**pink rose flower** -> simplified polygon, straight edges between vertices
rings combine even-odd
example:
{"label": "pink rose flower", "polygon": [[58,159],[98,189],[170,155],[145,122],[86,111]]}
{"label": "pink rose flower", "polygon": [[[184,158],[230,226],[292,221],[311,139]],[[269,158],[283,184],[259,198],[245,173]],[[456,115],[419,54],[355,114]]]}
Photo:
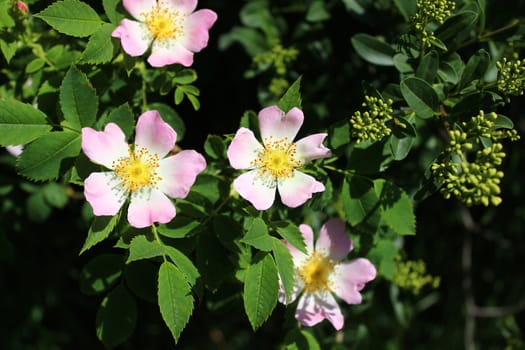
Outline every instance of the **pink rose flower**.
{"label": "pink rose flower", "polygon": [[130,199],[127,217],[132,227],[141,228],[150,226],[155,222],[166,223],[172,220],[176,214],[175,206],[168,197],[177,198],[186,197],[198,174],[206,168],[205,157],[193,150],[184,150],[174,155],[165,157],[173,149],[177,136],[176,132],[163,120],[157,111],[153,110],[144,113],[138,118],[134,146],[127,144],[125,136],[120,127],[113,123],[108,123],[102,132],[86,127],[82,129],[82,150],[90,160],[111,170],[112,171],[91,173],[84,181],[84,193],[96,216],[111,216],[117,214],[129,196]]}
{"label": "pink rose flower", "polygon": [[332,152],[322,144],[327,134],[321,133],[312,135],[293,142],[304,120],[303,112],[297,108],[293,108],[286,114],[276,106],[271,106],[261,110],[258,116],[261,135],[263,144],[259,143],[252,131],[246,128],[239,129],[228,148],[227,155],[232,167],[236,169],[248,169],[249,171],[236,178],[233,183],[235,190],[258,210],[265,210],[271,207],[274,201],[276,189],[278,190],[283,203],[289,207],[297,207],[305,203],[316,192],[321,192],[325,190],[325,186],[312,177],[297,170],[310,161],[319,158],[329,157]]}
{"label": "pink rose flower", "polygon": [[125,52],[132,56],[141,56],[151,46],[151,53],[147,61],[154,67],[160,67],[171,64],[179,63],[187,67],[192,65],[194,52],[198,52],[207,46],[209,37],[208,31],[217,19],[217,15],[213,10],[203,9],[193,12],[197,5],[197,0],[123,0],[123,6],[136,20],[123,19],[117,28],[113,31],[112,36],[121,39],[121,44]]}
{"label": "pink rose flower", "polygon": [[[346,235],[344,222],[339,219],[333,219],[326,222],[322,227],[314,249],[313,240],[313,232],[311,227],[305,224],[298,226],[305,240],[307,251],[307,255],[301,252],[287,242],[285,243],[291,253],[295,269],[295,283],[289,303],[293,302],[302,291],[295,314],[296,319],[306,326],[314,326],[326,318],[338,330],[342,329],[344,322],[344,318],[332,292],[349,304],[358,304],[362,302],[362,297],[360,293],[366,283],[374,279],[376,275],[376,269],[368,259],[360,258],[345,262],[341,262],[353,248],[353,244],[350,238]],[[286,304],[285,294],[281,284],[279,299],[281,303]]]}

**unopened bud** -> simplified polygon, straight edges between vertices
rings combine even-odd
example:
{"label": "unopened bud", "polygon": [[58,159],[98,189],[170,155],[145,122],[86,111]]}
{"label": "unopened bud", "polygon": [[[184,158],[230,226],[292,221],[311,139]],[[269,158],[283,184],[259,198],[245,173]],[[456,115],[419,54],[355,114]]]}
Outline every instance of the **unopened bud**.
{"label": "unopened bud", "polygon": [[29,10],[27,4],[26,4],[22,1],[17,1],[16,4],[16,6],[20,12],[24,14],[24,15],[28,13]]}

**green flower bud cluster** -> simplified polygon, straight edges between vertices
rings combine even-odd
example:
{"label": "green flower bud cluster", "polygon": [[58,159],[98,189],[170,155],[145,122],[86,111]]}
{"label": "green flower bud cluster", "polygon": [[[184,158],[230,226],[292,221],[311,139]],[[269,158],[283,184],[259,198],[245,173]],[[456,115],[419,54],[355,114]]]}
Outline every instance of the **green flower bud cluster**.
{"label": "green flower bud cluster", "polygon": [[431,47],[431,42],[435,37],[433,31],[428,30],[427,25],[432,22],[436,23],[440,25],[444,23],[447,18],[451,16],[452,12],[455,8],[455,2],[451,0],[417,0],[417,13],[412,18],[412,25],[416,31],[422,34],[421,40],[424,47]]}
{"label": "green flower bud cluster", "polygon": [[435,288],[439,287],[440,281],[440,277],[436,277],[426,273],[426,265],[424,261],[420,260],[412,261],[413,260],[402,261],[399,259],[394,260],[394,273],[392,283],[393,283],[401,288],[411,291],[414,295],[418,295],[423,287],[428,286]]}
{"label": "green flower bud cluster", "polygon": [[369,110],[362,112],[358,111],[356,112],[350,117],[351,131],[351,136],[357,139],[356,142],[359,143],[368,140],[373,141],[377,141],[391,134],[391,129],[387,126],[387,122],[393,119],[393,110],[391,106],[393,102],[391,99],[385,101],[379,98],[371,96],[365,96],[365,102],[361,105]]}
{"label": "green flower bud cluster", "polygon": [[281,43],[277,41],[270,50],[256,55],[253,57],[253,61],[258,67],[262,68],[266,66],[273,66],[275,70],[278,75],[285,75],[287,71],[287,65],[292,62],[298,57],[299,51],[293,47],[289,48],[284,48]]}
{"label": "green flower bud cluster", "polygon": [[518,95],[523,95],[525,90],[525,59],[522,60],[518,59],[511,61],[504,57],[502,60],[497,62],[496,64],[499,71],[497,85],[498,83],[498,90],[504,94],[517,96]]}
{"label": "green flower bud cluster", "polygon": [[268,90],[275,96],[282,96],[286,91],[289,87],[289,83],[286,79],[277,77],[276,77],[271,80]]}
{"label": "green flower bud cluster", "polygon": [[[469,121],[458,124],[455,129],[449,131],[450,142],[440,162],[432,164],[432,170],[437,179],[443,183],[441,191],[445,198],[456,197],[469,206],[480,204],[487,206],[491,205],[498,206],[502,200],[499,195],[501,191],[499,184],[504,174],[498,168],[502,163],[504,157],[503,146],[498,140],[505,138],[515,140],[519,138],[515,130],[501,130],[495,127],[495,122],[498,117],[496,113],[485,113],[482,111]],[[468,154],[474,154],[473,160]]]}

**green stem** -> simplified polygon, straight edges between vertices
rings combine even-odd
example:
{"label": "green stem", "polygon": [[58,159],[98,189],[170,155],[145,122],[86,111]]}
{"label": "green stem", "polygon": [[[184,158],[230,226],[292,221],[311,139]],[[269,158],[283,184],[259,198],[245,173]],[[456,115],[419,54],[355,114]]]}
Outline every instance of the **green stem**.
{"label": "green stem", "polygon": [[[158,233],[157,228],[155,224],[151,224],[153,225],[151,227],[154,238],[160,245],[164,245],[164,244],[160,238]],[[164,262],[168,261],[165,254],[162,254]]]}
{"label": "green stem", "polygon": [[355,175],[356,172],[351,170],[344,170],[334,167],[330,165],[324,164],[322,167],[325,169],[330,170],[334,172],[335,172],[346,175]]}
{"label": "green stem", "polygon": [[462,44],[457,48],[459,49],[468,46],[475,43],[479,41],[480,42],[485,41],[489,39],[493,36],[499,34],[515,27],[521,24],[525,24],[525,19],[521,18],[523,19],[514,19],[508,24],[492,31],[487,32],[483,34],[481,34],[475,38],[468,41]]}

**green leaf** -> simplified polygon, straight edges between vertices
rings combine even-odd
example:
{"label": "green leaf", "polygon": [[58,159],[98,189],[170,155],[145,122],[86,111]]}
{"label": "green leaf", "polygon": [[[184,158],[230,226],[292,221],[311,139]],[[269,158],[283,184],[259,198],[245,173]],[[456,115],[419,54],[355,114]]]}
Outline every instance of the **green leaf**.
{"label": "green leaf", "polygon": [[111,254],[103,254],[95,257],[88,262],[81,271],[79,281],[81,291],[88,295],[94,295],[99,294],[108,290],[120,279],[124,265],[123,258],[121,255]]}
{"label": "green leaf", "polygon": [[440,26],[435,30],[435,36],[439,39],[448,44],[451,43],[458,43],[462,41],[466,37],[470,35],[470,31],[474,25],[478,18],[478,14],[472,11],[465,11],[455,16],[450,17]]}
{"label": "green leaf", "polygon": [[330,130],[328,138],[331,150],[335,152],[342,150],[346,146],[350,143],[350,123],[346,120],[342,120],[331,126],[329,130]]}
{"label": "green leaf", "polygon": [[10,28],[14,26],[15,26],[15,22],[13,18],[12,18],[10,14],[11,6],[13,6],[14,5],[10,2],[4,1],[0,3],[0,29],[3,28]]}
{"label": "green leaf", "polygon": [[40,70],[45,65],[45,61],[39,58],[35,58],[30,62],[26,65],[25,72],[29,74],[35,73],[36,72]]}
{"label": "green leaf", "polygon": [[492,129],[501,129],[499,128],[508,129],[513,129],[514,127],[514,122],[509,118],[504,115],[500,114],[498,114],[493,126]]}
{"label": "green leaf", "polygon": [[355,175],[344,179],[342,188],[343,208],[345,212],[345,219],[353,226],[359,226],[368,233],[374,233],[378,228],[381,218],[381,208],[379,198],[375,191],[373,182],[367,178]]}
{"label": "green leaf", "polygon": [[37,109],[30,105],[16,101],[6,100],[0,100],[0,145],[5,146],[11,145],[26,144],[47,133],[51,130],[51,126],[47,122],[47,116]]}
{"label": "green leaf", "polygon": [[204,149],[207,155],[216,160],[225,159],[226,153],[226,146],[222,138],[216,135],[208,135],[208,136],[204,144]]}
{"label": "green leaf", "polygon": [[285,350],[321,350],[321,347],[318,342],[316,338],[309,332],[305,330],[293,329],[286,336],[284,340]]}
{"label": "green leaf", "polygon": [[415,15],[417,11],[417,2],[416,2],[412,0],[394,0],[394,3],[404,18],[407,23],[411,18],[411,17]]}
{"label": "green leaf", "polygon": [[68,169],[63,160],[78,156],[80,152],[81,144],[81,137],[79,133],[64,131],[52,132],[40,137],[26,146],[23,152],[17,161],[17,169],[20,174],[35,181],[55,180],[62,173]]}
{"label": "green leaf", "polygon": [[471,82],[475,80],[482,80],[484,75],[488,68],[490,63],[490,57],[487,51],[480,49],[474,54],[470,57],[461,76],[459,84],[459,88],[461,89],[466,86]]}
{"label": "green leaf", "polygon": [[80,251],[79,255],[83,253],[98,243],[104,240],[109,237],[119,219],[119,214],[114,216],[95,216],[88,232],[86,240],[83,246]]}
{"label": "green leaf", "polygon": [[418,117],[425,119],[431,118],[437,111],[439,107],[439,98],[431,86],[425,81],[416,77],[409,77],[401,81],[400,86],[402,95],[407,103],[414,111]]}
{"label": "green leaf", "polygon": [[99,120],[96,125],[99,129],[103,129],[105,125],[111,122],[116,123],[121,129],[125,135],[128,140],[133,133],[135,126],[135,120],[131,110],[128,104],[129,103],[125,103],[114,109],[107,115]]}
{"label": "green leaf", "polygon": [[273,245],[272,236],[269,235],[267,226],[263,219],[259,218],[255,218],[252,223],[247,232],[241,241],[254,247],[260,250],[266,251],[270,251],[273,249]]}
{"label": "green leaf", "polygon": [[185,237],[190,234],[196,229],[201,226],[200,222],[194,218],[187,217],[177,213],[176,217],[168,223],[159,225],[158,232],[162,235],[166,237],[175,238],[181,238]]}
{"label": "green leaf", "polygon": [[58,208],[63,208],[67,203],[69,198],[65,190],[65,187],[54,182],[45,184],[42,188],[42,191],[46,201],[52,206]]}
{"label": "green leaf", "polygon": [[96,331],[98,339],[107,347],[111,348],[123,343],[133,334],[136,325],[137,317],[137,308],[136,301],[123,285],[119,285],[104,298],[97,313],[96,320]]}
{"label": "green leaf", "polygon": [[190,93],[186,94],[186,95],[192,105],[193,109],[196,111],[198,111],[200,108],[200,102],[197,96],[192,94],[188,94]]}
{"label": "green leaf", "polygon": [[391,46],[375,37],[364,33],[360,33],[353,36],[351,40],[352,45],[358,54],[366,61],[373,64],[384,66],[394,66],[393,57],[396,52]]}
{"label": "green leaf", "polygon": [[270,255],[266,253],[260,253],[255,258],[252,264],[248,268],[245,274],[243,297],[245,310],[251,325],[254,330],[261,326],[265,322],[272,312],[277,302],[279,285],[278,280],[278,271],[274,261]]}
{"label": "green leaf", "polygon": [[280,109],[286,113],[291,109],[295,107],[301,108],[302,102],[300,91],[302,76],[299,76],[283,95],[278,102],[277,105]]}
{"label": "green leaf", "polygon": [[164,246],[160,244],[156,241],[150,241],[143,235],[139,235],[134,237],[131,241],[129,248],[129,255],[126,263],[129,263],[133,261],[152,258],[152,257],[156,257],[164,254],[165,252]]}
{"label": "green leaf", "polygon": [[172,80],[174,83],[183,85],[190,84],[196,81],[197,79],[197,72],[193,69],[183,69],[179,71],[177,71],[175,76]]}
{"label": "green leaf", "polygon": [[370,251],[368,255],[373,264],[378,267],[379,274],[390,280],[393,278],[394,272],[394,259],[398,254],[399,249],[395,242],[385,239],[381,239]]}
{"label": "green leaf", "polygon": [[84,50],[80,59],[80,63],[95,64],[100,64],[109,62],[113,57],[114,51],[114,47],[113,42],[111,38],[111,33],[115,28],[113,24],[108,24],[106,23],[96,31],[90,38]]}
{"label": "green leaf", "polygon": [[193,309],[193,299],[190,286],[187,282],[183,273],[172,263],[166,261],[160,266],[158,278],[158,302],[163,320],[172,334],[173,338],[177,342],[188,321]]}
{"label": "green leaf", "polygon": [[198,270],[190,259],[183,253],[177,249],[173,247],[169,246],[164,246],[166,253],[172,261],[177,267],[184,275],[186,280],[191,286],[195,286],[197,279],[201,276]]}
{"label": "green leaf", "polygon": [[289,222],[285,221],[281,221],[273,223],[273,227],[281,237],[289,243],[300,251],[306,254],[307,253],[306,249],[306,245],[302,234],[297,226]]}
{"label": "green leaf", "polygon": [[416,77],[418,77],[424,80],[429,83],[432,83],[436,75],[438,69],[439,63],[439,54],[433,50],[424,55],[415,73]]}
{"label": "green leaf", "polygon": [[273,255],[279,275],[283,285],[286,296],[286,300],[289,301],[292,293],[295,280],[295,268],[293,262],[292,257],[289,250],[282,241],[278,240],[274,236],[272,240],[273,246],[272,251]]}
{"label": "green leaf", "polygon": [[[447,78],[443,79],[453,84],[457,84],[460,78],[465,67],[465,63],[463,61],[461,57],[457,52],[454,52],[441,59],[440,64],[440,69],[445,73]],[[440,72],[438,70],[438,75]]]}
{"label": "green leaf", "polygon": [[5,58],[7,63],[9,64],[16,52],[18,47],[18,42],[16,41],[5,41],[1,39],[0,40],[0,49]]}
{"label": "green leaf", "polygon": [[94,9],[85,3],[78,0],[64,0],[55,2],[39,13],[34,16],[41,19],[42,19],[57,31],[64,34],[77,37],[85,37],[90,35],[97,31],[103,23]]}
{"label": "green leaf", "polygon": [[380,198],[382,209],[382,216],[383,224],[385,224],[398,234],[403,235],[412,235],[416,234],[415,217],[412,201],[405,192],[394,184],[383,179],[379,179],[374,181],[375,192]]}
{"label": "green leaf", "polygon": [[64,78],[60,90],[60,104],[65,120],[69,126],[79,131],[83,127],[91,127],[95,122],[98,109],[98,99],[95,92],[85,74],[78,70],[75,66],[71,66]]}
{"label": "green leaf", "polygon": [[111,22],[111,23],[116,24],[120,23],[120,22],[123,17],[118,11],[117,13],[117,7],[121,0],[103,0],[102,2],[104,10],[108,18]]}
{"label": "green leaf", "polygon": [[327,10],[324,1],[320,0],[315,0],[315,1],[311,3],[306,14],[306,20],[308,21],[315,22],[322,21],[330,19],[331,15],[330,14]]}

